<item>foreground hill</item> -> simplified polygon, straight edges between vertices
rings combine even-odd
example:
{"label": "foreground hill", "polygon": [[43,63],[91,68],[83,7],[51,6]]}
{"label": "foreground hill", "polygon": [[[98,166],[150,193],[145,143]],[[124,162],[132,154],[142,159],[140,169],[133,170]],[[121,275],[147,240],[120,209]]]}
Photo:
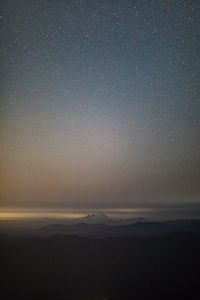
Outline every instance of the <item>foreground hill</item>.
{"label": "foreground hill", "polygon": [[89,299],[94,300],[155,299],[200,299],[200,292],[199,288],[200,280],[199,270],[200,260],[200,235],[196,234],[186,233],[153,237],[140,237],[93,239],[62,235],[56,235],[48,237],[17,238],[5,235],[0,237],[0,247],[1,267],[0,271],[1,281],[1,299],[18,299],[23,300],[50,299],[84,300]]}

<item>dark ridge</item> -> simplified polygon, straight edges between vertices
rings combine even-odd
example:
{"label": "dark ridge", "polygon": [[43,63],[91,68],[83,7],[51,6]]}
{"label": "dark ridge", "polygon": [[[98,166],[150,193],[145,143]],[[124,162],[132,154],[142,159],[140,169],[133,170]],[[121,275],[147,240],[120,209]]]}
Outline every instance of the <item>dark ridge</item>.
{"label": "dark ridge", "polygon": [[1,280],[1,299],[6,300],[17,299],[24,300],[36,300],[40,299],[49,300],[57,299],[82,300],[90,299],[99,300],[107,299],[112,300],[137,299],[145,300],[164,299],[188,299],[192,300],[200,298],[199,284],[200,280],[199,266],[200,262],[200,234],[179,233],[170,235],[141,237],[130,237],[95,239],[56,234],[49,237],[12,238],[0,237],[0,248],[1,266],[0,270]]}

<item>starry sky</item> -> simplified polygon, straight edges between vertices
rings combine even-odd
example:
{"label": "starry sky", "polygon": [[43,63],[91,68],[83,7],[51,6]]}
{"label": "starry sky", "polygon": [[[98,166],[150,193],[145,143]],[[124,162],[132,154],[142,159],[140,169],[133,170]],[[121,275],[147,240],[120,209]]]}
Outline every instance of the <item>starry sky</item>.
{"label": "starry sky", "polygon": [[175,205],[181,207],[200,206],[200,67],[200,5],[198,1],[135,0],[68,0],[2,0],[1,5],[0,25],[1,29],[1,123],[0,140],[1,179],[0,208],[17,209],[57,210],[78,209],[83,211],[94,209],[109,209],[126,210],[137,207],[167,207]]}

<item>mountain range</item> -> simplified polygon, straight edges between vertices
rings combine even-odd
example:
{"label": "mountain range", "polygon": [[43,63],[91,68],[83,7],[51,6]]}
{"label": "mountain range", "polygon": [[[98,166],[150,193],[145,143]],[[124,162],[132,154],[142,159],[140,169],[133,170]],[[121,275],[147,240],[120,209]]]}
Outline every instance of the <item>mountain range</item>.
{"label": "mountain range", "polygon": [[80,219],[74,224],[69,224],[53,223],[35,228],[20,228],[16,229],[8,228],[1,229],[0,233],[3,234],[19,235],[44,237],[48,236],[57,235],[74,235],[82,237],[93,238],[121,237],[144,236],[160,236],[168,234],[185,233],[195,233],[200,234],[200,220],[186,220],[173,220],[160,222],[156,221],[149,221],[142,218],[138,219],[118,220],[114,220],[103,214],[99,213],[95,214],[92,214]]}

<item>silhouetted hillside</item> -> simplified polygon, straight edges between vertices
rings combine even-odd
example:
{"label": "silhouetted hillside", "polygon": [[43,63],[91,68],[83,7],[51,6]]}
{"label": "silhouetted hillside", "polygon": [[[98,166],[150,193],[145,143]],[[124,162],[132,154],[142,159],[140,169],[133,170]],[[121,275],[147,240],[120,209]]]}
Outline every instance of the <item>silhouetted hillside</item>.
{"label": "silhouetted hillside", "polygon": [[136,299],[200,299],[200,292],[199,288],[200,280],[199,270],[200,256],[200,235],[188,233],[155,237],[110,238],[102,239],[91,239],[72,236],[61,235],[39,238],[25,238],[1,236],[0,241],[1,263],[1,299],[33,299],[49,299],[98,300],[108,299],[113,300]]}

